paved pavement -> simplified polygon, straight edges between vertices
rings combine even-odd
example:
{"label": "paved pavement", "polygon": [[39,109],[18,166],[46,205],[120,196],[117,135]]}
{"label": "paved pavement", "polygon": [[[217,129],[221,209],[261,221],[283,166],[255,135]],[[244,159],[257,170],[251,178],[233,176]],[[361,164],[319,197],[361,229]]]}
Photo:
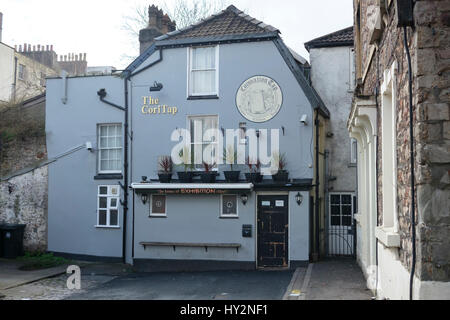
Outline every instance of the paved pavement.
{"label": "paved pavement", "polygon": [[360,268],[354,260],[349,258],[342,258],[344,259],[327,260],[316,263],[310,265],[311,276],[304,292],[306,300],[370,300],[372,297],[372,293],[366,286],[366,281]]}
{"label": "paved pavement", "polygon": [[[0,300],[2,295],[4,300],[54,300],[65,299],[88,300],[112,300],[116,299],[133,300],[283,300],[369,300],[372,296],[371,292],[366,289],[364,278],[361,271],[353,259],[325,260],[296,270],[249,271],[198,272],[188,273],[134,273],[129,266],[121,264],[82,264],[81,290],[69,290],[66,285],[68,275],[64,274],[51,277],[45,276],[44,271],[49,272],[49,269],[40,270],[44,279],[21,285],[8,289],[0,290]],[[0,263],[0,281],[14,281],[4,279],[6,270]],[[17,273],[10,273],[14,278]]]}

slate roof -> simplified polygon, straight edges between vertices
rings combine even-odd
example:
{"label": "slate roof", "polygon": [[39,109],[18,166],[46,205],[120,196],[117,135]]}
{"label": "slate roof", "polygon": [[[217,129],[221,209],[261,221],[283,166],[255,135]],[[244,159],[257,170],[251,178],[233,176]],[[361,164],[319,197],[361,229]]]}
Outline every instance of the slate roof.
{"label": "slate roof", "polygon": [[280,33],[279,30],[256,19],[246,14],[235,7],[236,6],[231,5],[230,6],[218,13],[213,15],[185,28],[171,32],[156,38],[155,41],[164,40],[169,40],[204,37],[230,35],[257,34],[272,32]]}
{"label": "slate roof", "polygon": [[305,42],[305,47],[308,51],[312,48],[330,47],[345,46],[353,46],[354,40],[353,26],[334,32],[312,40],[306,43]]}

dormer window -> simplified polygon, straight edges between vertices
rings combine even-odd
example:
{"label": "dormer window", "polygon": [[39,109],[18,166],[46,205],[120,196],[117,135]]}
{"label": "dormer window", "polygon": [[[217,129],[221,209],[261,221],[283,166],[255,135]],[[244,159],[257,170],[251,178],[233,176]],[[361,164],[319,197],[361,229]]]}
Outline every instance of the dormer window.
{"label": "dormer window", "polygon": [[199,47],[189,48],[189,58],[188,91],[188,97],[213,97],[217,98],[218,94],[218,56],[219,50],[218,46],[209,46],[205,47]]}

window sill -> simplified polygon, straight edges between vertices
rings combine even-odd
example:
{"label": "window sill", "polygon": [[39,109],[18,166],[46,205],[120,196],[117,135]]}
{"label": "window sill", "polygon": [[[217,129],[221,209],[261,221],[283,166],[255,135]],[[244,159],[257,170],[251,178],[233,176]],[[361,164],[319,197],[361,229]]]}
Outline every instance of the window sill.
{"label": "window sill", "polygon": [[123,179],[123,175],[120,173],[116,174],[96,174],[98,175],[94,176],[94,180],[115,180],[119,179],[119,180]]}
{"label": "window sill", "polygon": [[122,227],[118,226],[109,226],[95,225],[94,227],[98,229],[119,229]]}
{"label": "window sill", "polygon": [[349,163],[348,165],[349,169],[351,167],[357,167],[357,164],[355,163]]}
{"label": "window sill", "polygon": [[393,231],[393,228],[377,227],[375,231],[375,235],[376,237],[385,247],[390,248],[396,248],[400,247],[400,235],[396,232]]}
{"label": "window sill", "polygon": [[167,218],[167,215],[150,215],[147,217],[152,218]]}
{"label": "window sill", "polygon": [[190,96],[186,99],[189,100],[198,100],[215,99],[219,99],[219,96],[217,95],[199,95],[197,96]]}
{"label": "window sill", "polygon": [[239,219],[239,216],[233,216],[229,215],[231,216],[221,216],[218,218],[223,219]]}

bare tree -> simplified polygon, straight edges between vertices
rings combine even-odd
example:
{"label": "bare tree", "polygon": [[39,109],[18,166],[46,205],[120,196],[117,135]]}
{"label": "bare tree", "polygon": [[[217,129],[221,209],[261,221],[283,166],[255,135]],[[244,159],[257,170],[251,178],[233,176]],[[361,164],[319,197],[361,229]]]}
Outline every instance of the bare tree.
{"label": "bare tree", "polygon": [[[166,13],[167,13],[171,20],[176,22],[177,29],[182,29],[224,9],[228,5],[229,1],[227,0],[176,0],[169,6],[165,0],[160,8]],[[122,29],[128,33],[130,37],[130,41],[137,52],[138,50],[138,44],[137,40],[139,35],[139,31],[148,26],[148,6],[146,5],[135,6],[131,15],[124,16],[123,19]],[[122,60],[130,60],[134,58],[133,56],[122,55]]]}

